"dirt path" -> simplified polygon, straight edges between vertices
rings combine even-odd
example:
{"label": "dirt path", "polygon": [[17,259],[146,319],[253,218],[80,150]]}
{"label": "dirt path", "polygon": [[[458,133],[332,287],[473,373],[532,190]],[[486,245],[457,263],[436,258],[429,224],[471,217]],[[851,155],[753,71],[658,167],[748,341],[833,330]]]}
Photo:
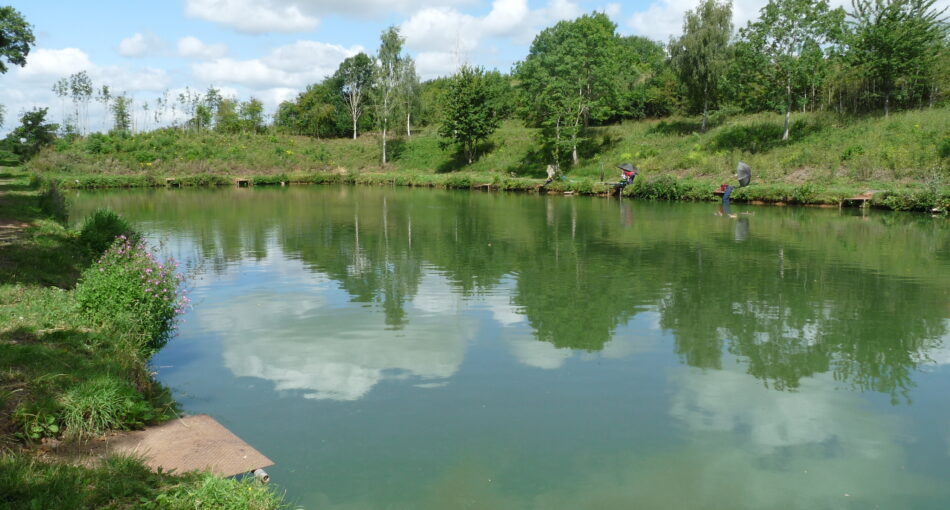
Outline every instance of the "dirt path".
{"label": "dirt path", "polygon": [[30,227],[30,224],[13,218],[8,217],[4,214],[8,200],[9,188],[15,183],[16,179],[4,178],[0,178],[0,245],[7,245],[25,237],[26,229]]}

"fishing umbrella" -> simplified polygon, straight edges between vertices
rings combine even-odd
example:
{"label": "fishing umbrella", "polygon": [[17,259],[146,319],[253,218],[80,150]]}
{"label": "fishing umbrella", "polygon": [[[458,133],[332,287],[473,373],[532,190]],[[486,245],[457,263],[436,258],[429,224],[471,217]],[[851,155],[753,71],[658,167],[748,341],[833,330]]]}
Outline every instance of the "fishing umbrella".
{"label": "fishing umbrella", "polygon": [[739,182],[739,186],[742,187],[749,185],[751,178],[751,168],[747,164],[743,162],[739,162],[737,168],[737,178]]}

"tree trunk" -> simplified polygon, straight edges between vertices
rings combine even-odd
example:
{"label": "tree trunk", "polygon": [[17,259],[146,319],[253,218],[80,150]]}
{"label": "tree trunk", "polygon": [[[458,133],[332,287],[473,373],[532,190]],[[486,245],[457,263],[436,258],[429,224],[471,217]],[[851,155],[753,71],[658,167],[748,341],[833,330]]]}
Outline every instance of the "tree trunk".
{"label": "tree trunk", "polygon": [[410,123],[411,116],[411,112],[410,112],[407,107],[406,125],[406,129],[407,137],[411,138],[411,121]]}
{"label": "tree trunk", "polygon": [[782,139],[784,141],[788,140],[789,136],[790,122],[790,116],[792,104],[791,96],[790,77],[786,86],[787,98],[786,111],[785,115],[784,128]]}
{"label": "tree trunk", "polygon": [[704,101],[703,114],[701,126],[701,133],[705,133],[707,128],[708,114],[708,100],[704,96]]}
{"label": "tree trunk", "polygon": [[890,93],[886,91],[885,96],[884,109],[885,113],[885,117],[886,119],[889,115],[889,107]]}
{"label": "tree trunk", "polygon": [[384,125],[382,132],[382,162],[384,166],[387,162],[387,131]]}
{"label": "tree trunk", "polygon": [[788,106],[785,113],[784,128],[782,139],[784,141],[789,140],[790,124],[790,114],[791,110]]}
{"label": "tree trunk", "polygon": [[357,123],[356,116],[353,116],[353,123],[352,121],[353,129],[353,140],[357,140]]}

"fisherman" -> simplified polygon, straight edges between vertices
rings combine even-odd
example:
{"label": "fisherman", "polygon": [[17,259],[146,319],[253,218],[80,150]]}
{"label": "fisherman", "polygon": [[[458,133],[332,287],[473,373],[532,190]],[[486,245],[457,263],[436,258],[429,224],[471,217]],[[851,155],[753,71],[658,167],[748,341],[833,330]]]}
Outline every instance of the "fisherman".
{"label": "fisherman", "polygon": [[633,183],[638,174],[638,170],[632,163],[624,163],[618,166],[621,171],[621,181],[614,185],[614,188],[622,191],[627,186]]}
{"label": "fisherman", "polygon": [[[736,176],[738,183],[738,187],[743,187],[748,186],[751,180],[751,168],[745,163],[740,161],[737,166]],[[735,187],[727,183],[723,183],[716,192],[716,194],[721,194],[722,196],[723,203],[727,205],[731,194]]]}
{"label": "fisherman", "polygon": [[547,178],[542,187],[546,187],[549,184],[555,180],[556,171],[553,165],[547,165],[546,172]]}

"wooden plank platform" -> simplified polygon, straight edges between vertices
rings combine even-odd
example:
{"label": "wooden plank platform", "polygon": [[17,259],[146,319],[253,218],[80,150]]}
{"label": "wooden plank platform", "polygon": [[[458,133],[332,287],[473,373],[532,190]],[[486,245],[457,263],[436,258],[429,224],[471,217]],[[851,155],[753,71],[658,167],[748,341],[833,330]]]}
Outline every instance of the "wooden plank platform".
{"label": "wooden plank platform", "polygon": [[159,426],[129,433],[109,442],[109,450],[116,453],[142,455],[147,465],[153,469],[174,470],[179,473],[208,469],[217,475],[227,477],[249,472],[273,465],[272,461],[236,436],[208,415],[194,415],[170,421]]}

